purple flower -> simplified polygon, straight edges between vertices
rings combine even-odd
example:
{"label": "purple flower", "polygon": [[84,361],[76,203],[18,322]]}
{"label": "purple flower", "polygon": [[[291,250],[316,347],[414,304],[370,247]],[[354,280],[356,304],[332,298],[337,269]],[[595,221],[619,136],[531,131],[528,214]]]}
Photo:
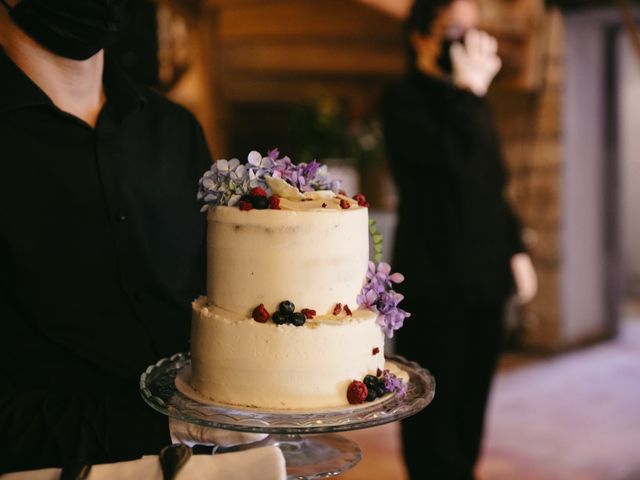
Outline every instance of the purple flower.
{"label": "purple flower", "polygon": [[386,263],[380,263],[377,267],[373,262],[369,262],[368,270],[366,274],[368,281],[363,287],[360,294],[357,298],[358,305],[369,310],[379,313],[377,321],[387,337],[391,338],[394,336],[394,332],[403,326],[405,318],[410,317],[409,313],[397,307],[404,297],[400,294],[392,290],[392,284],[403,282],[404,278],[400,273],[390,274],[392,268]]}
{"label": "purple flower", "polygon": [[377,309],[378,295],[375,290],[369,290],[364,292],[357,296],[357,303],[362,307],[367,308],[373,311],[378,311]]}
{"label": "purple flower", "polygon": [[390,370],[384,369],[382,378],[384,383],[385,389],[388,392],[395,392],[400,398],[404,398],[407,394],[408,386],[403,380],[399,378],[394,374],[389,371]]}
{"label": "purple flower", "polygon": [[391,266],[387,263],[383,262],[378,263],[377,270],[374,262],[370,261],[367,273],[367,279],[372,280],[375,278],[380,282],[390,287],[391,287],[393,283],[401,283],[404,281],[404,277],[401,273],[396,273],[390,274],[391,270]]}
{"label": "purple flower", "polygon": [[254,151],[249,153],[246,164],[241,164],[239,160],[233,159],[228,161],[224,159],[217,160],[199,181],[197,198],[205,204],[201,211],[206,211],[210,206],[225,205],[233,206],[237,204],[241,196],[248,193],[254,187],[261,187],[270,193],[270,189],[267,184],[265,178],[269,176],[282,179],[302,192],[320,190],[332,190],[337,192],[340,182],[331,179],[326,165],[321,164],[316,161],[294,165],[290,158],[286,156],[279,158],[280,153],[277,148],[269,151],[264,158],[260,152]]}

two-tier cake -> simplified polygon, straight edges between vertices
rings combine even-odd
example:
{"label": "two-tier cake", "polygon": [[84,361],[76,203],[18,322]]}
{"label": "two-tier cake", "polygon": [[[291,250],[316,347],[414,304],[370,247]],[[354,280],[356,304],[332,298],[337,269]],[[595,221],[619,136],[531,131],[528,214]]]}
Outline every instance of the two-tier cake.
{"label": "two-tier cake", "polygon": [[385,368],[384,337],[400,327],[408,314],[397,307],[402,297],[391,289],[393,284],[402,280],[401,275],[390,273],[388,265],[369,262],[369,233],[368,206],[361,194],[349,199],[330,178],[326,166],[316,163],[295,165],[286,157],[280,158],[276,149],[264,157],[252,151],[246,164],[233,160],[218,160],[200,181],[199,195],[208,217],[208,257],[207,296],[194,301],[191,343],[192,367],[191,386],[199,393],[215,402],[272,409],[308,409],[334,407],[374,400],[390,392],[402,393],[407,386]]}

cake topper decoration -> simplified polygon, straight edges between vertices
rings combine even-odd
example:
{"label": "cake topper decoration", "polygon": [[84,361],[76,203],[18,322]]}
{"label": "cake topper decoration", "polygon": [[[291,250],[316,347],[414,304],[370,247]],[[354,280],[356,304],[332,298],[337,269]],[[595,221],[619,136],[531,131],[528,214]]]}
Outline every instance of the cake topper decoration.
{"label": "cake topper decoration", "polygon": [[[235,158],[230,160],[222,159],[215,161],[199,181],[197,199],[205,204],[200,208],[204,213],[211,206],[239,206],[242,199],[243,209],[248,210],[256,207],[243,196],[250,195],[251,190],[259,187],[267,193],[268,204],[272,209],[270,196],[274,195],[285,198],[308,199],[317,200],[328,196],[329,192],[333,192],[333,196],[339,191],[341,182],[330,177],[328,167],[314,160],[309,163],[294,164],[288,156],[280,157],[279,149],[273,149],[264,156],[256,151],[250,152],[244,164]],[[327,190],[327,194],[319,193]],[[248,208],[250,202],[253,208]]]}

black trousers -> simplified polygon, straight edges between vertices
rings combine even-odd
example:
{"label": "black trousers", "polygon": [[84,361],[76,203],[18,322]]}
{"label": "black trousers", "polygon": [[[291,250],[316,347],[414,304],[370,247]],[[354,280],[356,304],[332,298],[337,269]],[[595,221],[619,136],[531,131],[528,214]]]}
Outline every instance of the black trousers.
{"label": "black trousers", "polygon": [[485,410],[492,377],[496,368],[503,337],[503,302],[462,302],[458,300],[440,301],[435,305],[420,304],[408,298],[407,309],[412,312],[412,317],[406,320],[405,327],[397,333],[396,352],[418,362],[432,373],[436,380],[436,393],[433,402],[418,414],[402,422],[402,434],[404,454],[411,480],[468,480],[474,478],[474,467],[479,457],[483,433]]}

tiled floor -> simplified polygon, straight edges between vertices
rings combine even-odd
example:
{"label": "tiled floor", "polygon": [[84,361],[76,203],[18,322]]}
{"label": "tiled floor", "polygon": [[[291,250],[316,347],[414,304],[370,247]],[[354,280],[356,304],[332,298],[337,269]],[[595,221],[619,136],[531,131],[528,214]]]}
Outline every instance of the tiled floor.
{"label": "tiled floor", "polygon": [[[616,340],[553,358],[512,364],[497,376],[489,409],[484,456],[477,471],[481,480],[640,480],[640,321],[625,322],[621,336]],[[405,480],[406,476],[399,449],[398,429],[396,424],[347,434],[362,446],[363,459],[357,467],[340,477],[346,480]]]}

